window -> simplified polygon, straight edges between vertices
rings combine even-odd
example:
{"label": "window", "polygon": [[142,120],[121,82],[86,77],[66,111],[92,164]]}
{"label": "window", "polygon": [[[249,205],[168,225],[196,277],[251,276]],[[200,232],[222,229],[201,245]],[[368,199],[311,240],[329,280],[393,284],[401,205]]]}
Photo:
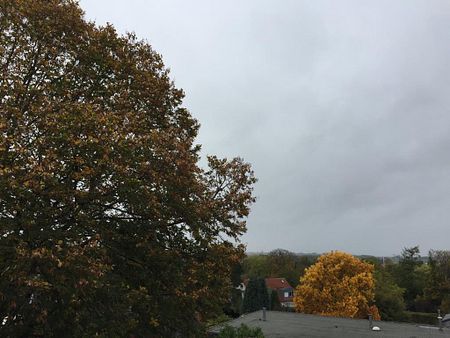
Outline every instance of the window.
{"label": "window", "polygon": [[293,296],[293,292],[291,291],[285,291],[284,294],[284,298],[292,297]]}

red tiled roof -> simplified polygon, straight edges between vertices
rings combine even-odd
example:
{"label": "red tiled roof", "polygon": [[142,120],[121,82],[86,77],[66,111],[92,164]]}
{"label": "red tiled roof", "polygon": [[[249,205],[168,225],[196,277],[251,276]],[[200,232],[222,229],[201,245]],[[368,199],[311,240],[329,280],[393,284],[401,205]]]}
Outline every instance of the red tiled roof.
{"label": "red tiled roof", "polygon": [[270,277],[272,278],[267,278],[265,279],[266,287],[270,289],[277,289],[292,288],[285,278],[274,278]]}

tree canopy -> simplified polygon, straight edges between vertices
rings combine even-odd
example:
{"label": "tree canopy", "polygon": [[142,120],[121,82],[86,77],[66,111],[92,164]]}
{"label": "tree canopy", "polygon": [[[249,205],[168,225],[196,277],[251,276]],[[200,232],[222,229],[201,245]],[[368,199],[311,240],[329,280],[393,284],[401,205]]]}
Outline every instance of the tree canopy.
{"label": "tree canopy", "polygon": [[425,299],[429,300],[434,307],[433,309],[435,312],[438,308],[444,313],[450,313],[450,250],[431,250],[429,253],[429,260],[430,274],[425,291]]}
{"label": "tree canopy", "polygon": [[378,311],[375,306],[370,306],[374,299],[374,291],[375,285],[373,275],[373,265],[362,261],[349,254],[337,251],[334,251],[320,256],[315,264],[306,269],[304,276],[300,278],[300,284],[297,286],[294,297],[295,308],[299,312],[332,316],[356,318],[366,318],[369,313],[373,314],[375,319],[379,319]]}
{"label": "tree canopy", "polygon": [[255,254],[247,256],[244,260],[242,265],[243,269],[243,275],[250,278],[267,277],[283,277],[294,287],[298,284],[299,276],[303,275],[305,269],[315,261],[315,256],[299,255],[289,251],[281,249],[277,249],[265,254]]}
{"label": "tree canopy", "polygon": [[384,320],[392,320],[399,321],[405,319],[405,305],[403,297],[404,289],[400,288],[395,282],[392,276],[382,266],[374,273],[376,285],[375,290],[375,301],[380,313],[381,318]]}
{"label": "tree canopy", "polygon": [[420,269],[423,264],[420,258],[420,251],[418,246],[407,248],[403,248],[400,259],[398,264],[387,266],[390,272],[398,286],[404,289],[404,297],[406,308],[409,310],[415,310],[415,301],[417,297],[422,295],[426,282],[425,276]]}
{"label": "tree canopy", "polygon": [[0,0],[0,258],[0,315],[2,336],[65,336],[69,331],[74,336],[156,336],[170,337],[183,332],[183,336],[196,336],[202,328],[202,323],[226,302],[230,285],[230,267],[242,258],[243,246],[236,244],[246,228],[245,219],[253,202],[252,187],[255,179],[249,164],[238,158],[228,160],[209,156],[207,169],[198,165],[200,146],[194,143],[200,125],[182,105],[183,91],[175,87],[161,58],[150,46],[133,35],[119,36],[111,25],[100,27],[84,20],[82,11],[75,0]]}

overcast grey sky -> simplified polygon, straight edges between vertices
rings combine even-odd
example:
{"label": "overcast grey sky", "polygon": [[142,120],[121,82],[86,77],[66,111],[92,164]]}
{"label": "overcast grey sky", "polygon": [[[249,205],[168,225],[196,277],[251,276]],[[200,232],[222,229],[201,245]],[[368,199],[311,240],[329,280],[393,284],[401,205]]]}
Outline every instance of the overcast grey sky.
{"label": "overcast grey sky", "polygon": [[120,32],[133,31],[141,38],[148,40],[155,50],[162,54],[176,84],[186,91],[185,105],[202,125],[198,142],[203,145],[203,153],[229,157],[240,156],[252,164],[259,181],[255,190],[258,200],[248,221],[248,231],[243,240],[249,251],[266,251],[282,248],[297,252],[323,252],[336,249],[358,254],[389,255],[399,253],[403,247],[419,245],[424,254],[430,249],[450,249],[450,1],[425,0],[384,1],[214,0],[80,0],[87,17],[101,25],[110,21]]}

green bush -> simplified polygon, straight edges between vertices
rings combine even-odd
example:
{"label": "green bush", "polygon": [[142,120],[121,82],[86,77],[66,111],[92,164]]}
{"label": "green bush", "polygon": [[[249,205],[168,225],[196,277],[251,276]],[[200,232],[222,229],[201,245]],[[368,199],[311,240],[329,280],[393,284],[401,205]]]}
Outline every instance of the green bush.
{"label": "green bush", "polygon": [[219,334],[219,338],[264,338],[263,332],[262,331],[259,327],[255,328],[251,328],[244,324],[240,324],[242,325],[238,328],[235,328],[228,325],[223,328],[220,332]]}

